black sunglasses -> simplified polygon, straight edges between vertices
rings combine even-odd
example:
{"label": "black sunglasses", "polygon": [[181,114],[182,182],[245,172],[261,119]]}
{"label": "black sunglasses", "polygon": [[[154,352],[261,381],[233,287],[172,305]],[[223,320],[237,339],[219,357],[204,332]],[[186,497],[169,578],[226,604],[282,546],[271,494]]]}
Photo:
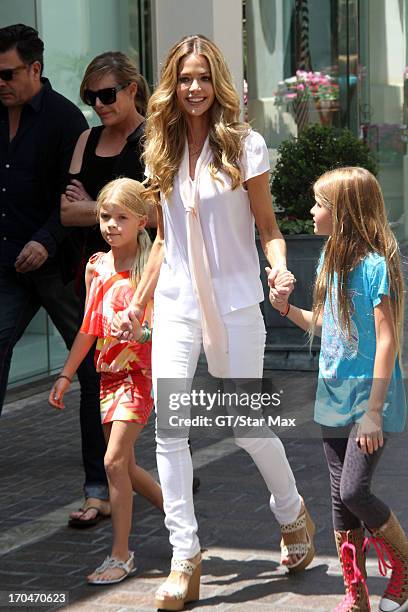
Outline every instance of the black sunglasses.
{"label": "black sunglasses", "polygon": [[6,82],[12,81],[14,77],[14,73],[15,73],[22,69],[27,67],[26,63],[21,65],[14,68],[12,68],[0,70],[0,79]]}
{"label": "black sunglasses", "polygon": [[105,88],[95,91],[88,89],[84,89],[83,99],[86,104],[93,107],[96,103],[97,97],[103,105],[109,105],[115,103],[117,98],[117,92],[122,90],[129,86],[130,82],[122,85],[118,85],[114,87]]}

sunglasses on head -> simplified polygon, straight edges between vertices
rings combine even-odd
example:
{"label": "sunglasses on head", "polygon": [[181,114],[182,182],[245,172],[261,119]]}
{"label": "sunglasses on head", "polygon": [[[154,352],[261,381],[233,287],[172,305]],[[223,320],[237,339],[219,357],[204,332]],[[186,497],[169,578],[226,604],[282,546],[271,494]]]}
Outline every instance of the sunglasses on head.
{"label": "sunglasses on head", "polygon": [[22,65],[12,68],[4,69],[0,70],[0,79],[6,82],[13,80],[14,76],[15,73],[22,69],[27,67],[27,65],[23,64]]}
{"label": "sunglasses on head", "polygon": [[84,90],[83,98],[85,103],[90,106],[95,106],[97,97],[103,105],[109,105],[115,103],[117,98],[117,92],[118,92],[126,88],[131,83],[127,83],[122,85],[118,85],[114,87],[105,88],[95,91],[88,89]]}

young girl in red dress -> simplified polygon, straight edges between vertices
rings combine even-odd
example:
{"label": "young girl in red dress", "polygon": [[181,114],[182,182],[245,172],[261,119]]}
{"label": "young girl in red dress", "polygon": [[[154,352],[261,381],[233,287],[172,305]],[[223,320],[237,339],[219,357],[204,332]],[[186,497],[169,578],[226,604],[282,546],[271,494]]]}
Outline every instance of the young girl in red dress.
{"label": "young girl in red dress", "polygon": [[114,317],[129,306],[149,255],[151,243],[145,228],[148,216],[147,205],[141,196],[145,188],[136,180],[121,178],[110,182],[101,191],[97,200],[97,214],[102,235],[112,249],[107,253],[97,253],[90,258],[86,270],[86,287],[87,293],[84,320],[61,373],[52,387],[49,398],[50,405],[60,409],[64,408],[63,398],[77,369],[98,337],[95,355],[96,370],[101,373],[101,390],[100,399],[102,423],[107,443],[105,459],[112,510],[113,542],[111,554],[87,579],[90,584],[109,584],[119,582],[136,571],[133,552],[127,550],[131,526],[133,489],[141,492],[159,508],[163,508],[161,488],[145,470],[135,464],[134,445],[148,419],[153,406],[151,391],[151,325],[152,303],[147,304],[138,327],[137,341],[123,341],[112,336],[111,325]]}

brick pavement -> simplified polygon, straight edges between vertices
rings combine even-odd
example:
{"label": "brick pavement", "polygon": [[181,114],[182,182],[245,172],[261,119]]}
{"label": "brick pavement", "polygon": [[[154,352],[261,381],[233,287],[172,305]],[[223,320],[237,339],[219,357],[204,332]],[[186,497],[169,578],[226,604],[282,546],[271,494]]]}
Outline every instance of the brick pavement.
{"label": "brick pavement", "polygon": [[[111,532],[109,520],[81,533],[65,526],[68,510],[77,506],[81,499],[80,433],[77,409],[79,391],[75,388],[68,394],[66,411],[58,413],[47,406],[45,392],[9,404],[0,422],[2,445],[0,464],[0,591],[25,590],[69,591],[69,611],[119,612],[152,610],[153,593],[168,572],[171,553],[161,514],[135,495],[131,549],[136,551],[138,575],[114,587],[94,587],[86,585],[83,577],[98,564],[109,551]],[[202,598],[198,604],[189,604],[188,610],[263,610],[316,612],[331,610],[342,595],[342,586],[331,533],[328,478],[320,440],[312,438],[289,438],[284,441],[300,490],[306,498],[318,527],[316,542],[318,554],[310,569],[299,576],[288,576],[278,564],[279,532],[268,508],[268,498],[262,480],[249,457],[235,446],[224,430],[212,430],[208,436],[193,431],[194,461],[203,486],[195,499],[201,544],[207,549],[203,563]],[[408,475],[407,438],[406,434],[396,438],[385,452],[376,481],[378,494],[391,502],[404,526],[408,530],[407,503]],[[280,386],[291,390],[290,403],[304,406],[305,414],[311,416],[315,374],[298,375],[274,372],[273,377]],[[137,451],[139,464],[155,471],[152,421],[142,435]],[[384,588],[385,580],[379,576],[374,557],[369,558],[369,584],[374,604]]]}

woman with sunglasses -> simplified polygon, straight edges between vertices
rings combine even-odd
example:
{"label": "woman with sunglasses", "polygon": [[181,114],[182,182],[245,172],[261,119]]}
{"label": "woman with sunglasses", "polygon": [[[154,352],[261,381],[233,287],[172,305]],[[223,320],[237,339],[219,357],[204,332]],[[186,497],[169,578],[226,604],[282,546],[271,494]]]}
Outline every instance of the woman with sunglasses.
{"label": "woman with sunglasses", "polygon": [[[85,264],[92,254],[108,250],[108,246],[102,237],[96,219],[96,201],[98,193],[110,181],[119,177],[126,177],[141,181],[144,177],[144,166],[141,160],[142,147],[141,140],[144,133],[144,115],[149,94],[147,83],[130,58],[120,52],[106,52],[94,58],[86,69],[80,89],[81,100],[92,107],[103,125],[86,130],[79,138],[72,158],[68,184],[61,200],[61,218],[63,225],[81,227],[85,236],[81,260]],[[93,365],[93,350],[88,354],[89,370],[94,372],[81,389],[80,414],[83,462],[85,471],[85,481],[84,488],[85,502],[79,510],[70,514],[69,526],[83,528],[93,526],[103,518],[110,515],[108,485],[104,467],[105,442],[100,421],[99,404],[99,378]],[[140,468],[140,493],[161,508],[161,495],[155,482],[148,473]],[[80,282],[80,292],[82,307],[85,301],[84,266],[80,264],[76,274]],[[79,324],[83,317],[83,308],[78,317]],[[150,225],[155,225],[155,219]]]}
{"label": "woman with sunglasses", "polygon": [[64,225],[92,228],[88,230],[87,245],[92,251],[91,243],[102,247],[102,239],[96,223],[96,198],[98,193],[106,183],[118,176],[125,176],[139,180],[144,179],[144,168],[141,158],[141,138],[144,132],[144,116],[149,95],[147,83],[128,56],[120,52],[107,52],[95,57],[86,69],[80,88],[80,95],[83,102],[92,107],[103,124],[84,132],[78,140],[70,168],[70,181],[62,198],[61,215]]}

